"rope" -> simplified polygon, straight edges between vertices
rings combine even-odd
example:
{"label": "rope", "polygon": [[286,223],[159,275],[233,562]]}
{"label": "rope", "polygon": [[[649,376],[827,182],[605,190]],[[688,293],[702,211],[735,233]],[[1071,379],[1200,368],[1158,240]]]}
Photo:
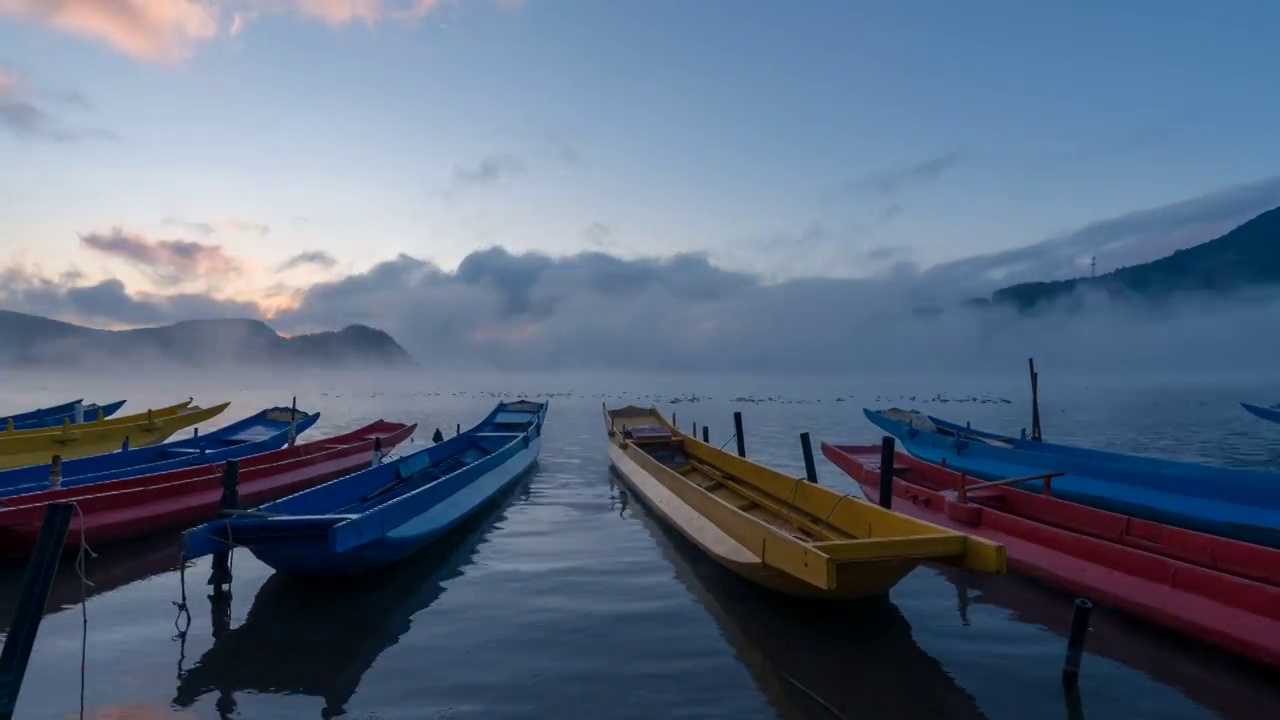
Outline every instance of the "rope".
{"label": "rope", "polygon": [[728,444],[736,439],[736,432],[723,444],[718,448],[723,451]]}
{"label": "rope", "polygon": [[851,493],[845,493],[838,498],[822,521],[819,526],[819,530],[823,531],[828,524],[829,519],[834,512],[836,508],[844,499],[852,497]]}
{"label": "rope", "polygon": [[85,708],[87,664],[87,645],[88,623],[87,607],[88,589],[94,585],[86,576],[86,557],[98,557],[87,544],[85,528],[85,517],[83,511],[77,503],[71,502],[80,519],[80,541],[75,566],[75,570],[81,581],[82,639],[80,671],[79,718],[83,720],[85,716]]}

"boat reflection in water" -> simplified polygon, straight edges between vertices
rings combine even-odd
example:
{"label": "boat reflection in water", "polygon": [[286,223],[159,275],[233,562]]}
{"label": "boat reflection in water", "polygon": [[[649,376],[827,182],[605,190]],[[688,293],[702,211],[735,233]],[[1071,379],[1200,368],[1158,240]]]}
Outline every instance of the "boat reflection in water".
{"label": "boat reflection in water", "polygon": [[522,501],[529,498],[529,483],[526,478],[490,509],[459,527],[431,547],[395,565],[361,576],[358,581],[324,582],[274,574],[261,586],[242,625],[228,630],[225,612],[215,607],[214,643],[193,666],[180,674],[174,706],[188,709],[206,694],[217,693],[216,709],[225,717],[236,714],[235,692],[316,696],[324,700],[323,718],[343,715],[366,670],[410,629],[412,618],[445,594],[445,582],[462,575],[487,533],[501,520],[517,497]]}
{"label": "boat reflection in water", "polygon": [[673,564],[676,576],[708,610],[770,703],[786,720],[856,718],[860,720],[963,719],[984,717],[973,697],[955,683],[940,664],[913,640],[909,622],[886,597],[839,603],[790,598],[755,587],[705,556],[700,549],[650,515],[641,503],[630,500],[625,489],[610,474],[621,517],[631,511],[643,521],[666,558]]}
{"label": "boat reflection in water", "polygon": [[[1147,675],[1155,681],[1177,689],[1187,698],[1224,718],[1276,718],[1275,708],[1280,707],[1280,686],[1269,671],[1210,646],[1140,622],[1103,607],[1095,607],[1090,619],[1090,630],[1085,651],[1123,664]],[[1070,632],[1073,597],[1018,576],[983,577],[935,564],[934,569],[957,588],[957,610],[964,621],[971,605],[993,605],[1010,612],[1017,621],[1043,627],[1065,639]]]}
{"label": "boat reflection in water", "polygon": [[[90,598],[148,578],[179,569],[179,538],[172,534],[162,534],[113,544],[100,551],[86,564],[86,578],[90,584],[83,584],[76,570],[74,557],[68,556],[61,559],[46,607],[46,615],[77,607],[83,598]],[[26,568],[26,561],[5,561],[0,566],[0,633],[7,632],[18,602],[18,598]]]}

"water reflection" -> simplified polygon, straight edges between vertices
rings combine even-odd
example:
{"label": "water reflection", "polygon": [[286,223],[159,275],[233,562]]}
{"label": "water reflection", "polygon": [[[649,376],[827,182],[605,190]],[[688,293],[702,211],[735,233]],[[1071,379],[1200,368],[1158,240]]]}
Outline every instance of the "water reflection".
{"label": "water reflection", "polygon": [[[217,693],[216,707],[222,717],[232,716],[237,710],[234,694],[240,692],[307,695],[322,698],[325,704],[321,716],[328,719],[342,715],[368,669],[384,651],[395,645],[411,626],[413,617],[444,595],[446,582],[461,575],[488,532],[503,519],[515,499],[528,500],[529,484],[527,479],[500,500],[498,506],[464,524],[437,544],[399,564],[356,580],[306,581],[275,573],[261,586],[243,624],[231,630],[214,620],[215,644],[190,669],[180,673],[174,705],[187,709],[208,693]],[[223,610],[212,602],[216,619]]]}
{"label": "water reflection", "polygon": [[847,718],[940,719],[984,718],[973,697],[954,682],[939,663],[915,643],[909,622],[889,599],[872,599],[851,604],[797,600],[761,590],[718,565],[682,536],[652,517],[640,503],[626,502],[627,491],[610,478],[618,505],[641,518],[666,558],[674,565],[675,575],[708,610],[764,694],[782,717],[789,720]]}
{"label": "water reflection", "polygon": [[[1156,681],[1174,687],[1191,700],[1225,718],[1274,719],[1280,706],[1280,687],[1274,674],[1209,646],[1139,622],[1103,607],[1096,607],[1091,616],[1091,629],[1085,647],[1086,653],[1105,657],[1144,673]],[[1011,612],[1017,621],[1043,627],[1064,638],[1068,635],[1072,614],[1072,598],[1019,576],[982,576],[939,565],[930,565],[957,588],[957,612],[965,619],[971,605],[994,605]],[[1090,673],[1085,659],[1082,680]]]}
{"label": "water reflection", "polygon": [[[88,598],[114,590],[134,582],[175,570],[179,567],[179,537],[172,534],[165,534],[110,545],[93,557],[87,559],[85,573],[88,584],[83,584],[75,566],[75,556],[62,557],[46,607],[46,614],[52,614],[78,605],[83,597]],[[0,568],[0,633],[6,632],[16,607],[26,565],[21,562],[6,561]]]}

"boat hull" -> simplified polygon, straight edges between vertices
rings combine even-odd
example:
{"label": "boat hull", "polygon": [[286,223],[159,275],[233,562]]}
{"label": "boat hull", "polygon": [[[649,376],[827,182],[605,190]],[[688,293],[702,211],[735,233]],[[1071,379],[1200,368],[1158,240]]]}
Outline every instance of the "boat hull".
{"label": "boat hull", "polygon": [[1240,403],[1246,411],[1255,416],[1273,423],[1280,423],[1280,409],[1263,407],[1247,403]]}
{"label": "boat hull", "polygon": [[635,498],[641,502],[650,513],[698,547],[717,563],[739,576],[766,589],[796,598],[843,600],[852,600],[884,594],[919,565],[918,561],[884,561],[840,568],[835,589],[824,589],[798,579],[765,563],[760,556],[733,540],[713,526],[699,522],[691,516],[692,509],[660,482],[636,463],[618,446],[611,444],[609,450],[612,471],[621,479]]}
{"label": "boat hull", "polygon": [[495,469],[419,515],[389,531],[382,538],[339,553],[329,552],[329,530],[336,522],[331,518],[318,519],[310,529],[299,528],[297,535],[289,539],[259,544],[248,538],[238,540],[259,560],[280,573],[315,578],[345,577],[374,571],[400,561],[422,550],[483,509],[533,469],[541,450],[541,437]]}
{"label": "boat hull", "polygon": [[[1165,475],[1130,467],[1110,467],[1098,462],[994,446],[919,429],[875,411],[864,410],[868,420],[896,437],[911,455],[931,463],[940,464],[984,480],[1024,477],[1051,472],[1066,473],[1051,480],[1049,491],[1054,496],[1113,512],[1270,547],[1280,547],[1280,478],[1269,478],[1248,484],[1226,485],[1197,479],[1187,474]],[[1020,488],[1043,493],[1045,481],[1037,479],[1020,483]]]}
{"label": "boat hull", "polygon": [[[153,475],[163,472],[241,458],[281,448],[289,441],[290,423],[282,419],[272,420],[272,416],[296,412],[289,408],[272,408],[208,433],[165,443],[67,460],[61,464],[61,487],[67,488],[100,483],[142,475]],[[43,464],[0,471],[0,498],[41,491],[48,488],[51,465]],[[319,413],[309,414],[298,412],[292,429],[296,437],[310,428],[319,420]]]}
{"label": "boat hull", "polygon": [[7,438],[0,432],[0,470],[47,463],[56,454],[64,459],[77,458],[119,450],[127,443],[130,448],[149,446],[163,442],[179,431],[193,426],[217,416],[231,404],[223,403],[209,408],[184,408],[172,414],[125,424],[115,424],[117,420],[72,425],[31,434],[32,431],[20,431]]}
{"label": "boat hull", "polygon": [[[15,430],[26,430],[61,426],[65,420],[75,425],[77,414],[81,417],[81,422],[92,422],[110,418],[122,408],[126,402],[122,400],[102,405],[94,403],[69,403],[45,410],[5,417],[0,417],[0,431]],[[81,405],[78,414],[76,408],[77,404]]]}
{"label": "boat hull", "polygon": [[[893,489],[895,509],[921,519],[986,538],[1005,545],[1011,570],[1117,609],[1141,619],[1209,643],[1264,664],[1280,667],[1280,552],[1172,528],[1145,527],[1141,521],[1007,487],[974,491],[974,503],[957,503],[955,494],[936,489],[943,486],[959,487],[959,474],[899,453]],[[857,482],[870,499],[879,499],[879,446],[833,446],[823,443],[822,453]],[[1001,509],[1035,513],[1045,522]]]}
{"label": "boat hull", "polygon": [[[20,506],[0,508],[0,553],[11,556],[29,555],[40,530],[44,505],[51,501],[74,502],[80,507],[64,542],[64,550],[77,550],[82,539],[91,546],[182,528],[218,517],[222,492],[223,463],[7,499],[6,503],[25,502]],[[241,461],[237,507],[244,508],[278,499],[365,468],[372,462],[374,438],[380,438],[384,453],[407,439],[417,426],[394,423],[377,423],[355,432],[246,458]]]}

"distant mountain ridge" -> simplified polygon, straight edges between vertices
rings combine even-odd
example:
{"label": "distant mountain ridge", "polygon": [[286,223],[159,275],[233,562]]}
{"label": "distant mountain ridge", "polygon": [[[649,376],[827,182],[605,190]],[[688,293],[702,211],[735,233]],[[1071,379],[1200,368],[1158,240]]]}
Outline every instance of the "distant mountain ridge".
{"label": "distant mountain ridge", "polygon": [[[1260,214],[1220,237],[1147,263],[1121,268],[1096,277],[1044,282],[1021,283],[998,290],[991,296],[990,304],[1025,311],[1070,300],[1078,290],[1096,290],[1116,298],[1135,298],[1158,301],[1195,293],[1204,293],[1221,296],[1263,286],[1280,286],[1280,206]],[[976,305],[987,304],[979,300],[970,302]]]}
{"label": "distant mountain ridge", "polygon": [[357,365],[393,366],[413,364],[411,356],[386,332],[361,325],[352,325],[338,331],[283,337],[261,320],[241,319],[189,320],[166,326],[113,331],[84,327],[39,316],[0,310],[0,366],[65,366],[117,361],[172,363],[193,366],[239,365],[289,365],[309,367]]}

